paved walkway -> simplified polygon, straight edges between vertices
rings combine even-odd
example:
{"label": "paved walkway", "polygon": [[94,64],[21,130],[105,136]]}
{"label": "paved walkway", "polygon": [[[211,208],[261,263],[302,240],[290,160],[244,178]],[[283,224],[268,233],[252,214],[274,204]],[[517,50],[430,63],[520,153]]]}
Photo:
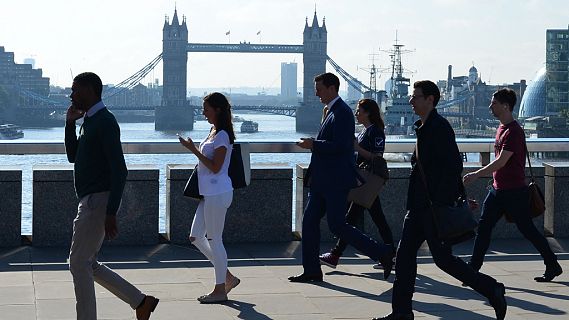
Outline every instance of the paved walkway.
{"label": "paved walkway", "polygon": [[[288,276],[301,272],[299,242],[269,244],[243,244],[227,246],[231,270],[242,279],[242,284],[231,292],[229,301],[222,305],[201,305],[195,300],[199,295],[209,292],[213,285],[213,270],[200,253],[189,247],[166,245],[150,247],[105,247],[99,258],[144,291],[162,299],[152,319],[281,319],[367,319],[389,313],[393,276],[387,281],[381,280],[380,273],[372,269],[370,261],[349,250],[336,270],[323,267],[326,282],[321,284],[294,284],[287,281]],[[20,247],[13,249],[0,249],[0,319],[75,319],[73,284],[66,264],[67,250],[63,248],[44,248]],[[482,270],[506,284],[509,308],[506,319],[569,319],[569,253],[569,239],[561,240],[550,239],[566,272],[553,283],[535,283],[532,277],[543,274],[544,268],[540,257],[526,240],[502,240],[493,242],[487,261]],[[425,250],[420,254],[414,306],[416,319],[478,320],[495,318],[493,310],[483,298],[437,268]],[[133,319],[133,311],[125,304],[97,285],[99,319]],[[467,243],[455,248],[457,254],[468,254],[472,244]],[[322,244],[322,251],[327,250],[331,244]]]}

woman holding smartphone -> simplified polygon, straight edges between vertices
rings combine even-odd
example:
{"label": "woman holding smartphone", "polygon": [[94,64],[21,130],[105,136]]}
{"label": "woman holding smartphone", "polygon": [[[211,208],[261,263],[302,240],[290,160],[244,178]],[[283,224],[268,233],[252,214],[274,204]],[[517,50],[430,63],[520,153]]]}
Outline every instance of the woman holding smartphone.
{"label": "woman holding smartphone", "polygon": [[231,108],[227,98],[221,93],[215,92],[203,97],[203,115],[212,126],[209,134],[197,149],[190,137],[186,139],[179,137],[180,143],[190,150],[200,160],[197,167],[199,191],[203,198],[198,205],[191,228],[189,239],[213,264],[215,272],[215,286],[212,292],[197,298],[202,303],[219,303],[227,300],[227,293],[240,283],[239,279],[230,273],[227,267],[227,255],[222,240],[226,212],[232,201],[233,195],[232,181],[228,175],[228,171],[232,148],[235,138],[232,121]]}

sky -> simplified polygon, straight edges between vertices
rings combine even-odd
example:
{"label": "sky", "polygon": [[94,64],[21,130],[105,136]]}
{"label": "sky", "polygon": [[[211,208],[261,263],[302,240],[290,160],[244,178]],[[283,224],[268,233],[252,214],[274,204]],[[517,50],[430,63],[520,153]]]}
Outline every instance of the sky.
{"label": "sky", "polygon": [[[530,81],[545,62],[545,34],[547,29],[567,29],[569,24],[569,0],[402,0],[315,0],[240,0],[180,1],[160,0],[49,0],[5,0],[0,5],[0,46],[15,54],[16,62],[22,63],[25,58],[35,58],[37,68],[42,68],[44,76],[51,77],[51,85],[70,86],[73,75],[86,71],[93,71],[100,75],[104,83],[117,83],[129,77],[161,53],[162,31],[166,14],[171,20],[176,6],[180,19],[186,15],[190,43],[237,43],[241,41],[270,44],[302,44],[302,33],[307,16],[310,25],[316,8],[320,25],[324,16],[328,33],[328,55],[351,74],[368,85],[369,78],[368,70],[373,61],[378,68],[389,68],[389,55],[384,51],[391,48],[396,36],[409,52],[403,55],[403,63],[412,81],[427,79],[436,80],[447,78],[447,65],[453,65],[454,76],[466,75],[472,65],[476,66],[484,82],[495,84],[518,82],[522,79]],[[299,86],[302,86],[302,55],[284,54],[260,54],[190,53],[188,57],[188,91],[197,88],[280,87],[280,62],[298,62]],[[162,83],[161,64],[142,82],[146,84],[156,78]],[[376,80],[380,89],[390,74],[384,73]],[[328,63],[327,71],[334,71]]]}

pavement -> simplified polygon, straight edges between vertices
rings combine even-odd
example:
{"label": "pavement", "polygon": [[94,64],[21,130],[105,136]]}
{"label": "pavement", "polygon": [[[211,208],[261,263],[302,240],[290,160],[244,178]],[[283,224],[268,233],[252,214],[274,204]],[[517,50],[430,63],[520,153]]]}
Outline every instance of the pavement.
{"label": "pavement", "polygon": [[[381,270],[374,270],[370,260],[349,249],[341,260],[337,269],[323,268],[325,282],[318,284],[289,283],[287,277],[302,272],[300,257],[300,241],[287,243],[227,244],[230,270],[241,279],[241,284],[230,293],[228,302],[216,305],[202,305],[195,299],[213,288],[213,268],[194,247],[165,244],[149,247],[103,247],[98,259],[104,262],[143,291],[159,298],[160,303],[150,319],[212,319],[277,319],[281,320],[304,319],[368,319],[389,314],[394,275],[387,281],[382,280]],[[0,319],[75,319],[75,305],[72,279],[66,263],[68,248],[40,248],[24,246],[0,249]],[[550,283],[537,283],[532,279],[545,271],[542,259],[528,241],[523,239],[493,240],[485,263],[481,271],[490,275],[506,285],[506,298],[509,306],[506,319],[569,319],[569,239],[548,239],[566,272]],[[413,306],[416,319],[478,320],[495,319],[494,312],[485,299],[436,267],[424,246],[419,252],[416,285]],[[98,319],[134,319],[134,313],[127,305],[103,288],[96,285]],[[472,241],[454,247],[454,253],[466,258],[472,247]],[[325,253],[333,244],[323,243],[320,250]]]}

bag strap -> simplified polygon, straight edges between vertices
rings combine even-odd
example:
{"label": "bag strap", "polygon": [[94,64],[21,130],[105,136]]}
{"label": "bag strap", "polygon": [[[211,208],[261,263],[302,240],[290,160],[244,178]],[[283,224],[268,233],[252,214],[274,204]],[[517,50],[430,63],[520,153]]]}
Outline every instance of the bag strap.
{"label": "bag strap", "polygon": [[418,142],[416,142],[415,149],[415,153],[416,163],[418,170],[420,176],[424,186],[429,203],[432,209],[432,201],[430,197],[429,190],[427,182],[420,159],[419,158],[419,153]]}
{"label": "bag strap", "polygon": [[527,143],[525,139],[525,132],[524,135],[524,143],[525,151],[528,163],[528,164],[530,171],[531,180],[534,184],[535,183],[535,179],[533,174],[532,165],[531,167],[531,162],[528,149],[527,147]]}
{"label": "bag strap", "polygon": [[[417,163],[419,173],[421,177],[426,190],[427,197],[429,201],[429,203],[431,207],[433,206],[432,201],[430,197],[426,176],[424,173],[423,167],[420,160],[419,156],[419,152],[418,143],[417,141],[415,148],[415,155]],[[464,197],[464,200],[467,200],[466,190],[462,181],[459,181],[459,191],[461,196]]]}

